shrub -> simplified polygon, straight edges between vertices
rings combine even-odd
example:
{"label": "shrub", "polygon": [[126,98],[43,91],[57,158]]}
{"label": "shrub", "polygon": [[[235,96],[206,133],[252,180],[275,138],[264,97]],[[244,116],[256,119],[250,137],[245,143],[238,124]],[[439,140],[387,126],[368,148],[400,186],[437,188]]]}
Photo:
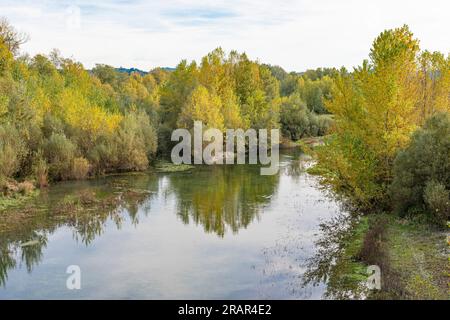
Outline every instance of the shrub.
{"label": "shrub", "polygon": [[64,132],[64,125],[61,119],[58,118],[54,115],[50,113],[46,113],[43,119],[43,126],[42,130],[44,135],[46,138],[50,138],[52,134],[56,133],[63,134]]}
{"label": "shrub", "polygon": [[295,94],[284,99],[281,105],[280,114],[281,130],[282,128],[283,135],[293,140],[298,140],[305,136],[320,136],[326,134],[332,122],[332,119],[330,115],[317,114],[314,112],[309,110],[306,105],[298,95]]}
{"label": "shrub", "polygon": [[22,161],[20,171],[21,176],[33,175],[34,156],[39,149],[42,148],[43,138],[41,129],[38,124],[34,122],[36,119],[31,119],[28,123],[24,123],[20,124],[20,131],[21,135],[24,139],[24,141],[27,151]]}
{"label": "shrub", "polygon": [[16,180],[3,178],[0,177],[0,186],[2,194],[8,196],[12,194],[16,193],[19,191]]}
{"label": "shrub", "polygon": [[71,178],[77,180],[81,180],[86,178],[88,174],[90,169],[90,165],[88,160],[82,157],[78,157],[73,160],[72,166],[71,177]]}
{"label": "shrub", "polygon": [[25,144],[23,140],[20,136],[18,130],[14,127],[10,125],[0,125],[0,176],[7,177],[12,177],[20,168],[22,161],[26,155],[27,151]]}
{"label": "shrub", "polygon": [[150,120],[149,116],[143,112],[137,114],[137,121],[139,125],[142,136],[144,140],[146,152],[148,159],[150,160],[156,155],[158,145],[158,141],[157,132]]}
{"label": "shrub", "polygon": [[33,167],[33,171],[36,181],[36,183],[39,188],[43,188],[48,186],[48,167],[47,162],[43,158],[40,152],[37,157],[35,159],[35,163]]}
{"label": "shrub", "polygon": [[141,112],[142,113],[128,113],[123,119],[113,138],[115,146],[115,150],[117,150],[117,162],[115,165],[117,169],[125,171],[132,170],[145,170],[148,166],[149,162],[149,158],[153,156],[156,152],[157,140],[156,132],[151,125],[147,115]]}
{"label": "shrub", "polygon": [[446,203],[443,199],[450,188],[450,116],[445,113],[440,113],[428,119],[423,128],[418,130],[413,134],[411,142],[409,146],[398,154],[395,160],[393,172],[394,178],[390,188],[390,192],[392,196],[393,205],[400,214],[419,212],[427,208],[431,208],[443,210],[441,206]]}
{"label": "shrub", "polygon": [[333,119],[331,115],[318,115],[317,120],[318,118],[318,135],[321,136],[328,134],[329,131],[333,123]]}
{"label": "shrub", "polygon": [[433,180],[431,180],[426,184],[424,192],[424,199],[430,213],[433,217],[436,222],[440,224],[444,224],[449,219],[450,215],[450,209],[449,190],[446,190],[445,186],[442,184]]}
{"label": "shrub", "polygon": [[117,156],[118,152],[111,140],[111,138],[107,139],[106,136],[103,141],[99,141],[88,153],[88,158],[91,164],[91,169],[94,174],[102,174],[106,172],[110,171],[114,169],[114,165],[118,162]]}
{"label": "shrub", "polygon": [[27,195],[31,193],[35,188],[32,182],[28,181],[26,181],[18,183],[17,187],[19,192],[24,195]]}
{"label": "shrub", "polygon": [[305,135],[310,135],[310,113],[306,106],[306,104],[301,100],[299,96],[294,95],[283,100],[280,110],[280,117],[281,127],[283,134],[293,140],[297,140],[301,138]]}
{"label": "shrub", "polygon": [[172,148],[175,146],[176,142],[171,141],[171,139],[172,129],[166,125],[161,125],[158,129],[158,133],[157,138],[158,154],[161,155],[165,156],[166,155],[170,155]]}
{"label": "shrub", "polygon": [[309,121],[309,126],[307,129],[306,133],[311,136],[317,136],[319,132],[319,122],[318,117],[315,113],[311,112],[307,114]]}
{"label": "shrub", "polygon": [[63,134],[57,134],[53,133],[49,139],[45,141],[44,146],[44,152],[45,156],[48,161],[49,165],[49,171],[50,177],[56,180],[65,180],[70,178],[73,160],[75,156],[76,146]]}

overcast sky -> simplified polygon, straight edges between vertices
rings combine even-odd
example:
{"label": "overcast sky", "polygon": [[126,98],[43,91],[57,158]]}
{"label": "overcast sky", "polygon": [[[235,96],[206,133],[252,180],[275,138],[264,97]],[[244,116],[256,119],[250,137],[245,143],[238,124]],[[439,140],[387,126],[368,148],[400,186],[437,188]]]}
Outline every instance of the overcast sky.
{"label": "overcast sky", "polygon": [[344,66],[350,68],[359,64],[367,56],[373,39],[383,30],[407,24],[421,41],[421,48],[450,53],[450,0],[291,0],[284,1],[248,0],[223,0],[216,1],[188,0],[116,0],[40,1],[0,0],[0,16],[6,16],[16,28],[29,34],[31,40],[23,47],[23,51],[33,54],[48,53],[54,48],[58,48],[64,56],[74,58],[90,68],[96,63],[106,63],[114,66],[135,67],[148,70],[156,66],[174,66],[182,59],[197,60],[210,51],[219,46],[227,51],[235,49],[263,62],[282,66],[289,71],[301,71],[315,67]]}

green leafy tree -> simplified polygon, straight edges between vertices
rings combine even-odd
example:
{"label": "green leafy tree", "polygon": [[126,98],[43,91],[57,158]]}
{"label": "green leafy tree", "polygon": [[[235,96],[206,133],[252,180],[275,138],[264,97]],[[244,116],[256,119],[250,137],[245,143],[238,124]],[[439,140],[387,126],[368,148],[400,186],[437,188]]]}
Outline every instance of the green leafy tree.
{"label": "green leafy tree", "polygon": [[418,130],[413,134],[410,145],[399,153],[396,158],[394,164],[394,177],[393,182],[390,187],[393,205],[400,214],[413,213],[427,211],[436,216],[440,222],[444,221],[449,218],[450,203],[448,196],[450,188],[450,117],[448,113],[440,113],[433,116],[427,120],[423,128]]}

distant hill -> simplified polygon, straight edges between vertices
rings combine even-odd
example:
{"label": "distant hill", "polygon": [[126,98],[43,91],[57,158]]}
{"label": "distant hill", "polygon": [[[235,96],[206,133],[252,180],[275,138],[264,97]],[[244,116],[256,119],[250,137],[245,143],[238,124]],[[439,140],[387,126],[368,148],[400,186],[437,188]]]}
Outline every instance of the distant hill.
{"label": "distant hill", "polygon": [[142,75],[145,75],[149,72],[145,71],[135,68],[128,68],[120,67],[115,69],[119,72],[130,74],[134,72],[136,72]]}
{"label": "distant hill", "polygon": [[[148,72],[149,71],[144,71],[137,68],[127,68],[121,67],[115,69],[119,72],[130,74],[134,72],[136,72],[142,75],[146,75]],[[169,67],[161,67],[162,70],[168,71],[170,72],[175,70],[175,68]]]}
{"label": "distant hill", "polygon": [[166,71],[171,71],[169,72],[174,71],[175,71],[176,68],[172,67],[162,67],[160,68]]}

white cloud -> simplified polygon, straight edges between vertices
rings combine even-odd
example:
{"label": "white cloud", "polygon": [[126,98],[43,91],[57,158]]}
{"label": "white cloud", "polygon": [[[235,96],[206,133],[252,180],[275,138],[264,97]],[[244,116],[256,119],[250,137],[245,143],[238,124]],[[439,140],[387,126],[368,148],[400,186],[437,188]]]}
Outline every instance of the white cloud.
{"label": "white cloud", "polygon": [[[31,54],[48,52],[53,48],[59,48],[63,55],[73,57],[91,68],[96,63],[106,63],[117,66],[130,66],[147,69],[157,66],[174,66],[183,58],[196,60],[216,47],[221,46],[227,50],[235,49],[247,52],[250,57],[269,63],[280,65],[288,70],[301,70],[323,66],[342,66],[351,67],[361,63],[367,56],[372,41],[381,31],[407,23],[421,42],[423,48],[442,51],[446,53],[450,52],[450,20],[448,16],[450,4],[447,0],[429,0],[425,3],[418,0],[382,0],[374,1],[340,0],[305,0],[271,1],[259,0],[205,1],[199,0],[141,1],[137,0],[125,1],[101,0],[94,3],[86,0],[72,1],[22,1],[0,0],[0,15],[5,16],[19,29],[30,34],[31,41],[22,48]],[[68,16],[68,9],[73,14]]]}

